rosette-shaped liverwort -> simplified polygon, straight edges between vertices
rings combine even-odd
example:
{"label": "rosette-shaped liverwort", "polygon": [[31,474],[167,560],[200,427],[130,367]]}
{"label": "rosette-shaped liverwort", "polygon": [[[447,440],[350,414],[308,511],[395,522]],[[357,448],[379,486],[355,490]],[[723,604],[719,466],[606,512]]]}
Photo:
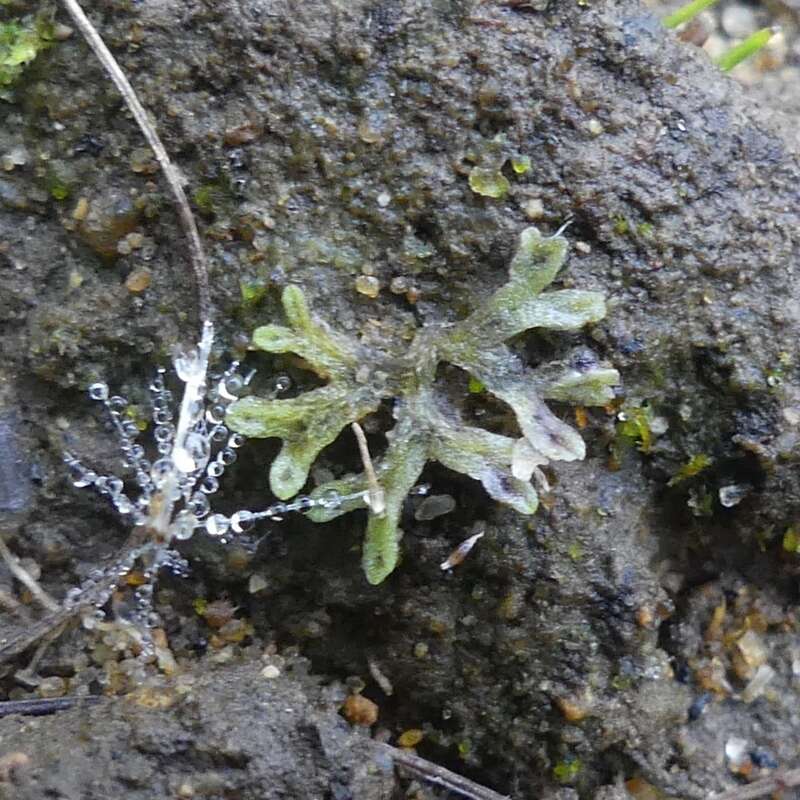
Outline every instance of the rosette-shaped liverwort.
{"label": "rosette-shaped liverwort", "polygon": [[[377,410],[383,401],[392,400],[395,425],[387,434],[388,445],[375,467],[385,495],[381,510],[370,514],[363,550],[363,566],[368,580],[375,585],[391,573],[398,561],[402,504],[430,459],[479,481],[491,497],[523,514],[534,514],[539,502],[532,480],[548,462],[584,459],[585,445],[578,432],[554,415],[545,403],[547,399],[584,405],[604,405],[612,399],[619,376],[616,370],[588,357],[530,368],[506,342],[531,328],[571,332],[605,317],[605,298],[598,292],[567,289],[543,293],[565,263],[568,245],[564,236],[544,237],[532,226],[522,232],[507,282],[459,323],[421,328],[404,353],[382,354],[335,330],[311,313],[301,288],[289,285],[281,297],[289,326],[267,325],[254,331],[253,347],[270,353],[297,353],[326,384],[293,398],[277,399],[247,397],[232,404],[226,419],[231,428],[249,437],[278,437],[284,443],[269,472],[271,491],[280,498],[292,497],[306,484],[311,467],[321,450],[334,441],[345,427]],[[444,361],[462,368],[513,410],[521,436],[505,436],[466,424],[460,413],[436,381],[437,366]],[[368,475],[358,473],[316,487],[310,497],[337,496],[344,502],[314,505],[306,514],[319,523],[368,504]]]}

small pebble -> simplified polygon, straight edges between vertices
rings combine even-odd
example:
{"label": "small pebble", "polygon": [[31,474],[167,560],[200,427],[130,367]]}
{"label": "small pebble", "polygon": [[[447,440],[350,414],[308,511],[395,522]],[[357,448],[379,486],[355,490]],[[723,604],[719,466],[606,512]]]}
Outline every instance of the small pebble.
{"label": "small pebble", "polygon": [[89,211],[89,203],[86,197],[80,197],[78,200],[72,214],[72,218],[77,221],[81,221],[85,219]]}
{"label": "small pebble", "polygon": [[390,291],[394,294],[403,294],[409,289],[408,279],[402,276],[398,276],[391,279],[390,286],[389,285]]}
{"label": "small pebble", "polygon": [[589,133],[593,136],[598,136],[603,133],[605,129],[600,121],[592,117],[587,124],[587,129]]}
{"label": "small pebble", "polygon": [[149,269],[143,268],[132,270],[125,282],[126,289],[133,294],[138,294],[143,292],[148,289],[151,283],[152,274]]}
{"label": "small pebble", "polygon": [[726,508],[730,508],[739,504],[749,492],[751,488],[748,484],[732,484],[720,487],[718,494],[721,505]]}
{"label": "small pebble", "polygon": [[427,521],[452,512],[456,506],[456,502],[452,496],[445,494],[439,495],[432,495],[424,499],[416,510],[414,516],[417,521]]}
{"label": "small pebble", "polygon": [[349,695],[343,704],[342,711],[347,720],[352,724],[361,725],[367,727],[374,725],[378,718],[378,706],[372,701],[360,694]]}
{"label": "small pebble", "polygon": [[355,285],[356,291],[361,294],[370,298],[373,298],[377,297],[380,291],[380,283],[378,279],[372,276],[361,275],[356,278]]}
{"label": "small pebble", "polygon": [[66,683],[64,679],[56,676],[43,678],[38,687],[37,692],[41,698],[54,698],[64,696],[66,692]]}
{"label": "small pebble", "polygon": [[262,591],[267,587],[268,583],[265,576],[255,573],[250,576],[248,583],[248,592],[251,594],[256,594]]}
{"label": "small pebble", "polygon": [[541,219],[544,215],[544,208],[542,200],[538,198],[535,198],[530,200],[525,204],[524,211],[527,217],[531,220],[536,220]]}
{"label": "small pebble", "polygon": [[281,672],[276,666],[270,664],[265,667],[261,672],[261,676],[267,679],[274,679],[280,676]]}

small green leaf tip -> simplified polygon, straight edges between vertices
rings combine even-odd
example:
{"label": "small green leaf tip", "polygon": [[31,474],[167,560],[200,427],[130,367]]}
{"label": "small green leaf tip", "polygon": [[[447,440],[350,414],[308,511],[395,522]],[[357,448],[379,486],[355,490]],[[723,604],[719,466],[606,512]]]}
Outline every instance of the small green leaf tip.
{"label": "small green leaf tip", "polygon": [[773,28],[764,28],[754,33],[742,42],[723,53],[716,61],[717,65],[722,71],[727,72],[754,55],[766,46],[770,40],[780,29],[778,26]]}
{"label": "small green leaf tip", "polygon": [[[388,448],[374,466],[385,495],[385,509],[379,514],[370,513],[361,557],[368,582],[379,585],[396,567],[402,533],[399,526],[404,501],[430,459],[480,482],[491,497],[523,514],[534,514],[539,501],[532,477],[546,484],[538,468],[554,460],[581,460],[586,452],[580,434],[549,411],[543,399],[602,406],[611,400],[620,377],[615,369],[599,363],[591,352],[582,350],[566,361],[529,368],[505,342],[529,329],[574,330],[603,318],[606,312],[604,297],[597,292],[574,290],[542,291],[551,284],[566,260],[567,242],[562,236],[545,237],[531,226],[522,232],[507,282],[463,320],[451,326],[420,329],[409,347],[387,354],[334,331],[311,313],[302,291],[294,285],[284,289],[282,301],[289,326],[267,325],[254,331],[253,346],[271,353],[291,352],[300,356],[328,384],[290,399],[243,398],[231,407],[226,418],[231,428],[252,437],[276,437],[283,440],[282,450],[270,468],[270,488],[283,500],[300,491],[318,454],[349,425],[377,409],[385,399],[394,401],[395,427],[387,433]],[[476,384],[510,405],[516,417],[522,436],[505,436],[467,425],[452,400],[436,383],[437,365],[446,361],[467,371]],[[327,482],[311,492],[315,500],[332,493],[344,500],[339,504],[313,506],[307,516],[321,523],[365,506],[366,475],[358,474]]]}
{"label": "small green leaf tip", "polygon": [[663,24],[668,28],[675,28],[691,20],[707,8],[713,5],[718,0],[694,0],[679,8],[673,13],[662,19]]}

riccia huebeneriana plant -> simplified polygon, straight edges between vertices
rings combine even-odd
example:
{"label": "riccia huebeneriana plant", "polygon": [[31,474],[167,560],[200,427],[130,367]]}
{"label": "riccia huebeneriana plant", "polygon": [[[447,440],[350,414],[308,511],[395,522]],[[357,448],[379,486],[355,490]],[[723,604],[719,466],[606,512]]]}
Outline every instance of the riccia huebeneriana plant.
{"label": "riccia huebeneriana plant", "polygon": [[[568,364],[548,364],[532,370],[505,342],[529,329],[576,330],[606,315],[605,299],[599,292],[575,290],[544,291],[565,263],[568,245],[562,234],[544,238],[534,226],[523,230],[507,282],[462,322],[421,328],[404,354],[385,356],[336,331],[311,313],[301,288],[287,285],[281,297],[288,325],[266,325],[253,332],[253,347],[271,353],[295,353],[327,384],[289,399],[246,397],[230,405],[225,424],[247,437],[278,437],[284,443],[269,472],[270,489],[280,499],[290,499],[304,487],[315,458],[348,425],[376,411],[382,402],[393,399],[395,426],[387,435],[388,447],[375,467],[383,492],[381,508],[371,508],[363,550],[363,567],[369,583],[378,584],[392,572],[398,561],[402,504],[430,459],[479,481],[491,497],[528,516],[536,511],[539,497],[530,479],[546,483],[539,467],[551,461],[583,460],[586,448],[580,434],[549,411],[545,399],[588,405],[604,405],[613,398],[613,386],[619,383],[619,372],[585,355]],[[513,410],[522,436],[509,437],[465,424],[458,410],[436,384],[437,366],[444,361],[466,371]],[[362,473],[327,482],[313,490],[307,516],[318,523],[370,505],[369,475]]]}

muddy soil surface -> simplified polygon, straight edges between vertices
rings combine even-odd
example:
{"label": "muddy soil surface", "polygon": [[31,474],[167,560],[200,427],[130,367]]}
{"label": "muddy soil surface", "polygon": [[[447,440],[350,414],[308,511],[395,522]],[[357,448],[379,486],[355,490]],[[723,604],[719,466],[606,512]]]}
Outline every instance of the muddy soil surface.
{"label": "muddy soil surface", "polygon": [[[533,363],[562,358],[580,346],[611,362],[624,376],[618,404],[573,418],[573,408],[555,409],[580,427],[589,451],[585,461],[549,467],[551,491],[536,516],[525,518],[490,501],[477,484],[434,465],[423,474],[433,491],[456,499],[453,513],[419,522],[409,501],[401,566],[380,587],[368,586],[358,564],[364,520],[357,513],[321,527],[294,517],[274,526],[255,552],[197,539],[184,547],[192,575],[160,582],[156,600],[174,662],[164,685],[150,666],[145,677],[97,633],[74,630],[42,656],[38,681],[24,674],[25,658],[9,668],[2,687],[10,699],[52,692],[134,695],[32,722],[13,717],[0,722],[0,755],[21,752],[30,760],[5,774],[8,797],[386,797],[393,780],[335,716],[341,696],[290,670],[274,684],[262,677],[263,653],[301,652],[316,676],[375,702],[379,738],[421,730],[417,752],[513,797],[621,797],[617,783],[691,799],[796,763],[798,672],[796,585],[800,536],[792,527],[800,510],[797,250],[799,170],[793,130],[636,3],[521,3],[395,0],[245,0],[195,3],[86,2],[86,8],[135,85],[185,178],[211,259],[212,292],[221,345],[240,356],[253,326],[280,319],[280,288],[300,284],[319,315],[368,346],[407,340],[418,327],[462,318],[503,282],[518,234],[529,223],[552,232],[570,217],[572,251],[559,286],[602,290],[610,303],[607,319],[577,334],[525,335],[514,346]],[[60,458],[65,445],[105,471],[114,469],[115,445],[84,391],[100,378],[143,408],[152,369],[195,335],[198,320],[186,249],[163,182],[113,88],[76,33],[41,53],[1,104],[0,155],[13,153],[0,174],[0,531],[12,549],[40,569],[42,584],[57,598],[120,548],[128,532],[103,503],[68,486]],[[272,442],[252,442],[226,476],[223,510],[269,504],[266,470],[277,449]],[[314,384],[296,361],[249,356],[262,388],[276,375],[289,374],[297,391]],[[351,440],[342,438],[319,461],[319,479],[359,466]],[[507,425],[507,410],[464,389],[463,410],[488,425]],[[462,566],[444,577],[438,566],[461,540],[478,530],[486,534]],[[204,614],[213,601],[227,601],[243,635],[221,635]],[[476,167],[504,177],[508,189],[494,197],[474,191],[468,178]],[[366,425],[376,453],[391,422],[388,408]],[[172,703],[136,702],[137,692],[174,691],[179,680],[189,681]],[[14,2],[2,10],[7,19],[32,11]],[[8,573],[0,588],[19,594]],[[8,614],[2,636],[20,625]]]}

